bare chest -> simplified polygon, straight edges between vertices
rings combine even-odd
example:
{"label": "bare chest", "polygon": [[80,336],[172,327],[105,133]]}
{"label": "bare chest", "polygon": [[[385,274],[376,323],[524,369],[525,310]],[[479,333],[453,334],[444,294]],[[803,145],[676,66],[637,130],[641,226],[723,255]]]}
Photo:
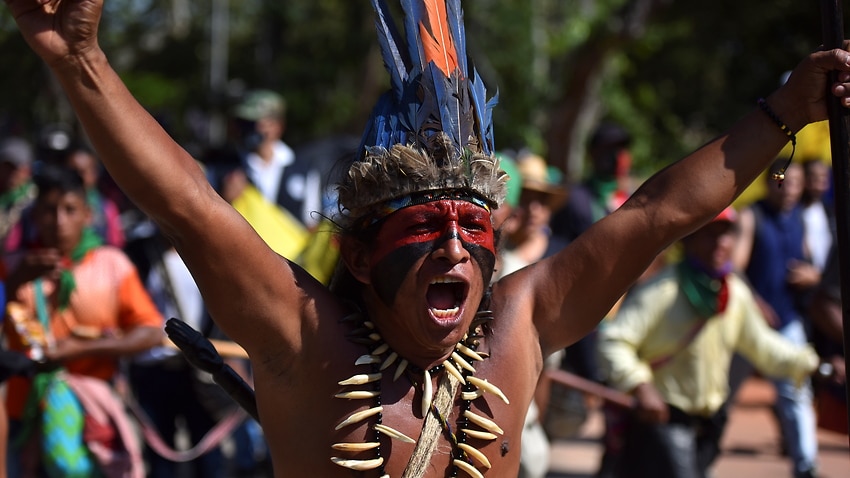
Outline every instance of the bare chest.
{"label": "bare chest", "polygon": [[267,391],[259,384],[260,412],[277,467],[284,466],[291,473],[296,471],[314,476],[350,476],[352,470],[362,472],[364,476],[399,477],[418,460],[425,471],[423,476],[515,476],[519,461],[520,441],[528,398],[511,383],[499,384],[494,373],[498,362],[463,350],[451,359],[449,364],[429,371],[415,369],[387,350],[341,346],[337,355],[347,366],[318,367],[296,384],[287,384],[287,388],[297,392],[286,394],[272,386]]}

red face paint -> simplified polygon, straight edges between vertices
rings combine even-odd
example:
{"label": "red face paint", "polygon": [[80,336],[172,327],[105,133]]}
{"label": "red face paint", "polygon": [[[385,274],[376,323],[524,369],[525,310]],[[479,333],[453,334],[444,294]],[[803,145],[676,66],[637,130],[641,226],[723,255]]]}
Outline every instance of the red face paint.
{"label": "red face paint", "polygon": [[494,233],[489,211],[479,206],[463,200],[439,200],[417,205],[410,206],[395,212],[385,219],[376,238],[376,248],[373,254],[373,263],[376,263],[392,251],[404,246],[426,243],[442,243],[440,239],[455,236],[462,242],[482,247],[495,255]]}
{"label": "red face paint", "polygon": [[458,239],[479,267],[484,285],[490,282],[495,261],[495,247],[494,234],[489,211],[481,207],[463,200],[439,200],[407,207],[388,216],[377,234],[372,258],[373,270],[372,280],[379,297],[388,305],[393,304],[400,286],[416,262],[439,248],[449,240]]}

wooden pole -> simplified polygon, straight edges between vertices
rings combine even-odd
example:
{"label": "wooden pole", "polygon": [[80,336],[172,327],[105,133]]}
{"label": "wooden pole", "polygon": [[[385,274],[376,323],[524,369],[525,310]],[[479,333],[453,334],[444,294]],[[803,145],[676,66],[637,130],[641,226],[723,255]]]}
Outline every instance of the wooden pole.
{"label": "wooden pole", "polygon": [[617,390],[606,387],[598,383],[560,369],[552,369],[544,371],[544,376],[550,380],[585,393],[598,396],[605,401],[623,408],[632,409],[636,407],[635,400],[633,397]]}
{"label": "wooden pole", "polygon": [[[850,110],[841,106],[840,99],[832,95],[830,88],[837,80],[837,72],[832,72],[828,82],[827,101],[834,183],[836,224],[842,305],[843,341],[845,356],[845,364],[850,370],[850,355],[846,354],[850,346]],[[844,41],[842,1],[838,0],[821,0],[823,44],[826,49],[842,48]],[[850,381],[846,385],[846,396],[850,405]],[[848,413],[848,422],[850,425],[850,413]]]}

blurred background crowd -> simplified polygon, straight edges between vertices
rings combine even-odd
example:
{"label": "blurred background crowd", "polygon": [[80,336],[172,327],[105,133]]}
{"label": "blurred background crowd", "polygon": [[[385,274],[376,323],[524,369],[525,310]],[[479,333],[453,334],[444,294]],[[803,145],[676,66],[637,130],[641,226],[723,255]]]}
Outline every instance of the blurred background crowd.
{"label": "blurred background crowd", "polygon": [[[774,169],[786,168],[781,186],[768,173],[722,215],[663,254],[591,335],[550,358],[527,418],[521,477],[545,477],[551,443],[575,437],[592,412],[605,414],[598,476],[708,476],[715,463],[737,389],[753,374],[771,379],[776,391],[775,417],[790,476],[818,476],[817,428],[847,434],[841,317],[829,142],[821,124],[800,132],[794,162],[785,168],[790,151],[782,152]],[[193,279],[167,239],[112,183],[49,77],[34,59],[23,59],[0,83],[9,94],[0,101],[0,236],[5,315],[3,369],[9,476],[21,476],[45,464],[30,461],[35,414],[31,397],[61,397],[55,371],[33,370],[18,354],[37,360],[52,352],[62,370],[102,380],[114,397],[112,426],[93,432],[82,411],[70,435],[100,432],[95,442],[137,463],[148,477],[272,476],[262,432],[207,375],[192,367],[161,333],[166,319],[177,317],[217,343],[228,364],[250,384],[252,376],[243,352],[214,328]],[[564,248],[590,225],[619,207],[650,173],[698,146],[776,85],[776,73],[820,42],[818,12],[798,2],[778,2],[769,10],[725,1],[704,5],[645,0],[582,2],[479,2],[466,4],[472,45],[498,45],[473,52],[483,77],[502,92],[495,122],[502,166],[510,175],[508,202],[493,215],[502,232],[496,279]],[[275,250],[327,283],[337,262],[333,218],[337,213],[333,186],[341,165],[358,150],[363,119],[383,89],[383,69],[374,49],[372,11],[357,1],[212,2],[115,0],[108,5],[104,41],[133,92],[194,155],[216,189]],[[24,46],[0,15],[0,57],[13,58]],[[79,383],[66,384],[78,395],[104,396]],[[39,433],[63,435],[44,418],[38,420]],[[814,361],[822,365],[813,377],[801,372]],[[45,304],[44,296],[65,298]]]}
{"label": "blurred background crowd", "polygon": [[[803,150],[792,163],[785,150],[756,189],[702,228],[665,251],[612,310],[594,333],[551,357],[527,417],[521,477],[546,477],[552,443],[575,437],[591,413],[603,413],[605,422],[598,476],[707,476],[718,455],[736,390],[753,374],[772,380],[776,389],[775,418],[783,439],[776,445],[788,456],[790,476],[817,476],[817,427],[847,434],[840,288],[838,282],[830,158]],[[44,436],[54,432],[45,413],[32,413],[32,401],[53,396],[55,372],[21,364],[21,353],[36,361],[45,358],[71,374],[96,377],[109,386],[119,416],[107,427],[114,430],[104,443],[135,458],[148,476],[271,476],[260,424],[246,415],[209,375],[191,366],[162,333],[165,320],[176,317],[215,342],[227,363],[251,384],[245,353],[219,332],[207,314],[196,284],[168,240],[116,188],[83,137],[55,128],[40,136],[23,132],[0,139],[0,193],[5,301],[3,374],[9,435],[7,461],[10,476],[27,476],[28,459],[34,427]],[[336,137],[294,150],[283,141],[287,117],[286,98],[271,90],[250,90],[230,109],[227,144],[203,151],[198,163],[219,193],[250,222],[271,247],[327,283],[336,265],[334,173],[360,147],[356,138]],[[642,181],[632,170],[632,134],[616,122],[601,121],[586,143],[587,175],[575,182],[530,147],[497,153],[510,178],[507,201],[494,215],[502,239],[494,280],[559,251],[595,222],[621,206]],[[814,125],[801,139],[828,144],[822,125]],[[84,405],[77,434],[90,433]],[[77,395],[92,393],[68,379],[69,386]],[[785,171],[781,185],[771,174]],[[77,280],[69,287],[64,275]]]}

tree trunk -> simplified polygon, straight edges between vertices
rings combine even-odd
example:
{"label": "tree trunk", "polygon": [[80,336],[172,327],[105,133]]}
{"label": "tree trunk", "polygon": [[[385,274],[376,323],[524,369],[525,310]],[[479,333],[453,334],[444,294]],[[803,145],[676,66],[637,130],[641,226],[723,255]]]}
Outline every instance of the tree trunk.
{"label": "tree trunk", "polygon": [[669,0],[632,0],[624,5],[618,14],[606,22],[600,22],[587,41],[575,53],[570,60],[571,72],[561,87],[560,101],[556,102],[550,112],[549,130],[546,136],[549,162],[564,171],[568,180],[579,180],[582,174],[586,138],[604,113],[602,109],[600,86],[605,75],[608,62],[621,46],[643,35],[651,13],[660,5],[669,3]]}

